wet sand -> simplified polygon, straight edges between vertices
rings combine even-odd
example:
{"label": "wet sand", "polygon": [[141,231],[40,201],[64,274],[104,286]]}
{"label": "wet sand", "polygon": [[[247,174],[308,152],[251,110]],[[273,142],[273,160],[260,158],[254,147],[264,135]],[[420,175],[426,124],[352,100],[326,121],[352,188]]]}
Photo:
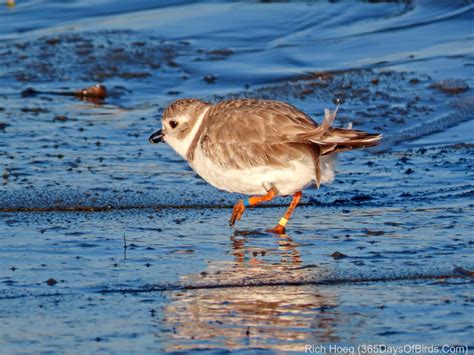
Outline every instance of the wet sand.
{"label": "wet sand", "polygon": [[[80,1],[76,5],[21,2],[0,15],[0,165],[0,347],[1,353],[95,351],[126,353],[196,350],[285,351],[304,352],[305,345],[414,344],[463,344],[472,347],[472,272],[474,268],[473,162],[474,66],[472,31],[473,5],[468,2],[439,5],[404,3],[232,3],[159,5],[103,2],[92,6]],[[167,145],[148,145],[147,136],[160,126],[161,110],[173,99],[192,96],[214,101],[235,97],[260,97],[289,101],[321,121],[323,109],[342,101],[336,125],[384,133],[384,141],[375,149],[341,154],[334,184],[306,191],[285,236],[270,235],[264,231],[275,224],[289,202],[288,197],[246,212],[234,230],[227,225],[232,205],[240,196],[220,192],[205,184]],[[108,88],[104,101],[89,101],[50,92],[75,92],[99,82]]]}

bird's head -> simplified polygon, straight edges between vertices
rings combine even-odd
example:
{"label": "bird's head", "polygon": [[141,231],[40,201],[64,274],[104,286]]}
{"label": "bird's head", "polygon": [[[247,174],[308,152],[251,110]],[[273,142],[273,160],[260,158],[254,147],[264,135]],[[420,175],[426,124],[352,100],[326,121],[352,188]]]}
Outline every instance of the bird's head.
{"label": "bird's head", "polygon": [[163,114],[162,119],[162,128],[151,135],[149,139],[150,143],[166,142],[179,154],[185,159],[188,150],[194,137],[195,136],[202,121],[202,116],[210,105],[203,101],[196,99],[179,99],[168,105]]}

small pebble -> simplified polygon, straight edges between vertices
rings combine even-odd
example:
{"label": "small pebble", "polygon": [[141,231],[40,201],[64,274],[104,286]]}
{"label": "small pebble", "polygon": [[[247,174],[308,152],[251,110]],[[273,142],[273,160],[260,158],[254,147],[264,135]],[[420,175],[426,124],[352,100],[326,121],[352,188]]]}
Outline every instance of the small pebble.
{"label": "small pebble", "polygon": [[55,279],[51,278],[49,278],[46,282],[47,285],[49,286],[53,286],[57,284],[58,283]]}
{"label": "small pebble", "polygon": [[431,84],[430,85],[431,88],[434,88],[446,93],[451,94],[457,94],[462,93],[470,89],[469,88],[468,84],[463,80],[459,79],[445,79],[447,80],[442,80],[435,82]]}
{"label": "small pebble", "polygon": [[68,120],[68,117],[64,115],[57,115],[54,117],[54,121],[59,121],[63,122]]}
{"label": "small pebble", "polygon": [[330,255],[330,256],[334,258],[336,260],[342,259],[348,256],[338,251],[335,252]]}
{"label": "small pebble", "polygon": [[104,85],[96,84],[96,85],[83,89],[79,90],[76,92],[76,96],[87,98],[97,99],[101,100],[105,99],[107,95],[107,91],[105,86]]}
{"label": "small pebble", "polygon": [[213,84],[215,83],[217,79],[216,76],[212,75],[207,75],[203,77],[203,80],[207,82],[209,84]]}

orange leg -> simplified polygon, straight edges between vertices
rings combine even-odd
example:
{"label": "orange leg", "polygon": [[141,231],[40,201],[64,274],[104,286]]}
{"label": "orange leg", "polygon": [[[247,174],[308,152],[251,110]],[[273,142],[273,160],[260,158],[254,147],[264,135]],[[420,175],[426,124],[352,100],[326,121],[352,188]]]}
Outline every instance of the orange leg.
{"label": "orange leg", "polygon": [[280,222],[274,228],[267,230],[270,232],[275,233],[280,235],[285,233],[285,227],[293,212],[296,207],[300,201],[302,194],[300,190],[293,195],[293,199],[283,218],[281,218]]}
{"label": "orange leg", "polygon": [[266,195],[262,196],[253,196],[249,198],[244,202],[244,200],[239,200],[234,206],[232,215],[230,221],[230,225],[232,226],[235,224],[236,220],[240,220],[247,205],[248,207],[257,205],[263,202],[271,201],[277,194],[273,188],[268,191]]}

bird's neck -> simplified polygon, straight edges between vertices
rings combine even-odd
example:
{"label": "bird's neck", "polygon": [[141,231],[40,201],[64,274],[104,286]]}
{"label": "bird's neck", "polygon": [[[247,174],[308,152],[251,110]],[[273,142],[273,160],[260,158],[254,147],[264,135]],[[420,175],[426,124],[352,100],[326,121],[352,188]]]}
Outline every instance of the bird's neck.
{"label": "bird's neck", "polygon": [[177,146],[173,147],[176,151],[182,158],[187,160],[191,163],[194,157],[194,152],[196,148],[199,138],[202,132],[204,119],[211,105],[204,105],[195,111],[196,118],[191,130],[179,143]]}

